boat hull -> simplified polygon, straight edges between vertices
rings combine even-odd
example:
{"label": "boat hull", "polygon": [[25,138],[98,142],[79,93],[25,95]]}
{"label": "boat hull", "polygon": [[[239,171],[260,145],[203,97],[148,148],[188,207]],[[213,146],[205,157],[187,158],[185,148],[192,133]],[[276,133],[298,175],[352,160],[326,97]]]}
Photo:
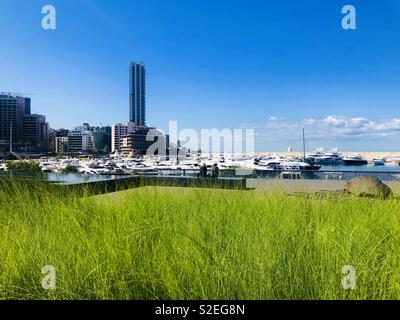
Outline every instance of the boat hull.
{"label": "boat hull", "polygon": [[309,165],[311,166],[301,167],[300,170],[303,171],[318,171],[321,167],[321,165]]}
{"label": "boat hull", "polygon": [[366,160],[352,160],[344,159],[343,161],[345,165],[353,166],[357,166],[366,165],[368,164],[368,161]]}

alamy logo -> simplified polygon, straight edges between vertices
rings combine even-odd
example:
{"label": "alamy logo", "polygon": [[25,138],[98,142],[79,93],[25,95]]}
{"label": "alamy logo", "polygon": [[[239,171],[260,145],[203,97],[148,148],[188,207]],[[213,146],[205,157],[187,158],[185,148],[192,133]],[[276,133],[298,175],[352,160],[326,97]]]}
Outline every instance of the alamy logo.
{"label": "alamy logo", "polygon": [[56,269],[54,266],[48,265],[46,266],[44,266],[41,271],[44,274],[46,274],[43,278],[41,282],[43,289],[48,290],[55,290],[56,288]]}
{"label": "alamy logo", "polygon": [[42,14],[45,15],[42,19],[42,23],[41,24],[43,29],[46,30],[55,30],[56,28],[56,9],[54,6],[50,5],[44,5],[42,9]]}
{"label": "alamy logo", "polygon": [[354,6],[350,5],[345,5],[342,9],[342,14],[346,14],[345,15],[342,19],[342,28],[345,30],[355,30],[356,28],[356,10]]}
{"label": "alamy logo", "polygon": [[[244,152],[249,154],[255,152],[255,136],[254,129],[228,129],[228,128],[220,130],[216,129],[201,129],[199,134],[196,130],[189,128],[178,130],[178,125],[177,121],[169,121],[169,130],[168,134],[172,145],[175,145],[175,155],[184,158],[186,154],[185,150],[200,150],[204,153],[237,153],[241,154]],[[166,155],[166,148],[165,139],[163,139],[164,133],[159,130],[150,130],[145,139],[150,142],[156,141],[147,150],[146,155],[150,157],[156,155]]]}
{"label": "alamy logo", "polygon": [[342,273],[344,276],[342,279],[342,285],[343,289],[348,290],[352,290],[356,289],[356,270],[353,266],[349,265],[347,265],[342,268]]}

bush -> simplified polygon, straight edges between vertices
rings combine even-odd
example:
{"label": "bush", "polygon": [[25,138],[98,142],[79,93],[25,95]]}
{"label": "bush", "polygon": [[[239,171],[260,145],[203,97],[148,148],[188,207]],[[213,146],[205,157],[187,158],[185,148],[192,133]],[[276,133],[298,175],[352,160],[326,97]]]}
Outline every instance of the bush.
{"label": "bush", "polygon": [[6,161],[6,164],[7,170],[11,171],[20,172],[27,172],[32,173],[41,172],[41,168],[39,162],[35,161]]}
{"label": "bush", "polygon": [[78,168],[74,166],[70,165],[67,165],[66,168],[65,168],[61,171],[64,173],[78,173]]}

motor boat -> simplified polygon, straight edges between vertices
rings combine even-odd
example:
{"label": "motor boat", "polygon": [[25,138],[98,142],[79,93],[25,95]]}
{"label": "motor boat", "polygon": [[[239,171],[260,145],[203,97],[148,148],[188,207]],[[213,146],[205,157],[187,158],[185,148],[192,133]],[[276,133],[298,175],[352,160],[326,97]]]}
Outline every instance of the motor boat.
{"label": "motor boat", "polygon": [[326,153],[316,152],[313,154],[311,154],[306,157],[305,162],[312,164],[323,165],[338,165],[343,164],[343,156],[339,153],[334,151]]}
{"label": "motor boat", "polygon": [[351,156],[350,156],[343,158],[343,161],[345,165],[354,165],[352,166],[361,165],[367,165],[368,163],[369,162],[360,155],[353,155]]}
{"label": "motor boat", "polygon": [[342,155],[337,152],[328,152],[330,153],[325,153],[319,160],[318,164],[323,165],[338,165],[343,164],[343,159]]}
{"label": "motor boat", "polygon": [[298,163],[287,163],[281,164],[281,169],[284,170],[280,173],[279,178],[282,179],[298,180],[303,178],[303,175],[301,170],[299,166],[300,162],[296,162]]}
{"label": "motor boat", "polygon": [[321,151],[317,151],[313,153],[308,155],[309,156],[305,157],[304,161],[311,164],[315,164],[318,163],[320,158],[324,156],[324,153],[320,152]]}
{"label": "motor boat", "polygon": [[284,171],[279,174],[280,179],[285,179],[298,180],[303,178],[303,176],[301,172],[299,171]]}
{"label": "motor boat", "polygon": [[270,160],[264,161],[262,160],[255,163],[255,168],[263,167],[270,170],[283,171],[288,170],[311,171],[318,171],[321,167],[320,165],[312,164],[300,161],[294,159],[290,160],[282,159],[273,159],[275,160]]}
{"label": "motor boat", "polygon": [[382,158],[376,158],[378,159],[373,159],[373,163],[375,166],[384,165],[385,165],[386,161],[386,159]]}
{"label": "motor boat", "polygon": [[42,163],[41,164],[41,171],[44,173],[51,173],[56,171],[56,167],[54,163],[48,162],[44,162]]}
{"label": "motor boat", "polygon": [[259,167],[263,167],[272,170],[279,170],[281,165],[282,161],[278,159],[274,160],[270,160],[264,161],[263,160],[255,162],[255,166]]}

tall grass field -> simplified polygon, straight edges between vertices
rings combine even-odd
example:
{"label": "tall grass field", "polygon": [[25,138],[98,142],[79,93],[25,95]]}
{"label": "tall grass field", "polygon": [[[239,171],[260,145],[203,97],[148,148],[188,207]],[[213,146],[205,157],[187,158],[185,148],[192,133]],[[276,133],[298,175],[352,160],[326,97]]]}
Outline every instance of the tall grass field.
{"label": "tall grass field", "polygon": [[[335,196],[322,198],[290,196],[277,192],[144,187],[110,195],[86,196],[82,193],[65,196],[45,186],[33,191],[26,186],[1,186],[0,191],[0,299],[400,299],[400,203],[397,199],[385,200]],[[345,266],[352,266],[357,274],[354,286],[346,289],[343,285],[348,275],[341,270]],[[43,280],[47,275],[44,266],[52,266],[55,271],[55,287],[49,289],[43,286]]]}

